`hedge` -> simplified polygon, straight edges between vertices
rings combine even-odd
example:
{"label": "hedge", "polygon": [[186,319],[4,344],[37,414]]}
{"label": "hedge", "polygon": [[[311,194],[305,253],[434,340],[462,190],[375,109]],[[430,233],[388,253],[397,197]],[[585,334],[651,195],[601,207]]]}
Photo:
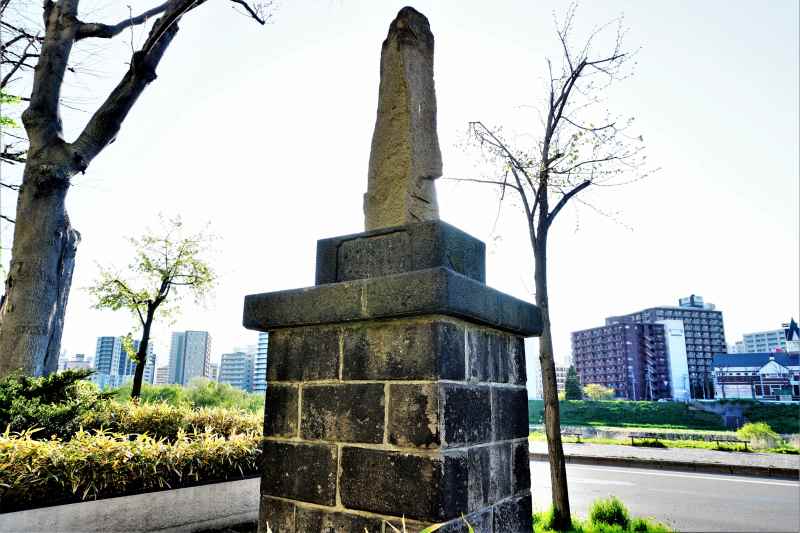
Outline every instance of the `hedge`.
{"label": "hedge", "polygon": [[176,407],[165,403],[146,403],[140,404],[109,402],[100,408],[82,415],[82,425],[84,429],[104,429],[123,434],[146,434],[155,438],[175,439],[180,431],[189,433],[206,431],[226,436],[238,433],[262,433],[262,417],[253,413],[241,410],[218,408],[209,408],[193,409],[187,406]]}
{"label": "hedge", "polygon": [[58,438],[36,440],[35,429],[16,433],[6,432],[0,436],[0,513],[33,507],[96,499],[207,482],[235,479],[258,474],[261,453],[260,436],[255,433],[234,433],[226,437],[210,431],[189,434],[179,429],[173,442],[144,435],[133,436],[101,430],[90,432],[81,429],[67,442]]}

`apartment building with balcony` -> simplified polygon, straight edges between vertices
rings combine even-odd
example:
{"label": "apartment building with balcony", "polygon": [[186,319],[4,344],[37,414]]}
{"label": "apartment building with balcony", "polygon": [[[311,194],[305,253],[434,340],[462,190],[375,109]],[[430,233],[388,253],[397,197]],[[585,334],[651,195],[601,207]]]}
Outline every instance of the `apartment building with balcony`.
{"label": "apartment building with balcony", "polygon": [[713,358],[715,354],[727,353],[722,312],[715,309],[713,304],[705,303],[701,296],[693,295],[686,298],[681,298],[677,307],[664,306],[645,309],[634,313],[606,318],[606,325],[625,324],[653,324],[665,320],[680,320],[683,324],[689,387],[691,398],[714,398],[713,377]]}
{"label": "apartment building with balcony", "polygon": [[613,389],[617,398],[633,400],[655,400],[671,397],[670,379],[665,328],[663,324],[620,323],[580,331],[572,332],[572,353],[575,366],[582,385],[593,383],[602,385]]}

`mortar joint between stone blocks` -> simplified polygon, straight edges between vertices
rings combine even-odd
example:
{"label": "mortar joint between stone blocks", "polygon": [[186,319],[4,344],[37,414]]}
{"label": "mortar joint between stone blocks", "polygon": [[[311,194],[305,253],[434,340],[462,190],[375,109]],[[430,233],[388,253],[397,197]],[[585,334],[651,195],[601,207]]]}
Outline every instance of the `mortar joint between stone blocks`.
{"label": "mortar joint between stone blocks", "polygon": [[389,409],[390,397],[390,385],[387,381],[384,386],[384,428],[383,443],[387,445],[389,444],[389,419],[390,413]]}
{"label": "mortar joint between stone blocks", "polygon": [[336,508],[344,508],[341,501],[340,486],[342,474],[342,445],[337,443],[337,464],[336,485],[335,504]]}
{"label": "mortar joint between stone blocks", "polygon": [[464,327],[464,347],[465,369],[464,380],[469,381],[471,376],[470,371],[471,373],[469,361],[471,352],[470,347],[468,331],[468,327]]}
{"label": "mortar joint between stone blocks", "polygon": [[338,380],[341,381],[343,380],[344,353],[344,328],[339,328],[338,333],[338,359],[339,365]]}
{"label": "mortar joint between stone blocks", "polygon": [[296,438],[299,439],[301,438],[302,413],[303,390],[303,386],[301,382],[298,387],[298,401],[297,424],[297,429]]}

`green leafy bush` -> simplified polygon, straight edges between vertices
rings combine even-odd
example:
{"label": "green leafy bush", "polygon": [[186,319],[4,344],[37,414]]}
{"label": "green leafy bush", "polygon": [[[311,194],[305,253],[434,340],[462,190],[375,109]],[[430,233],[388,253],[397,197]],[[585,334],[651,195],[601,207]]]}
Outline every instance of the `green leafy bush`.
{"label": "green leafy bush", "polygon": [[[187,406],[198,408],[203,407],[219,407],[246,410],[255,413],[263,412],[264,406],[264,394],[250,393],[226,384],[199,378],[194,380],[186,387],[178,385],[153,385],[143,384],[141,394],[140,401],[144,403],[155,403],[164,402],[176,407]],[[129,383],[114,391],[115,397],[120,401],[126,401],[130,398],[131,384]]]}
{"label": "green leafy bush", "polygon": [[590,510],[589,517],[590,521],[594,523],[601,523],[611,525],[617,525],[624,529],[626,529],[630,523],[630,517],[627,509],[621,501],[616,496],[612,496],[607,499],[601,499],[594,502]]}
{"label": "green leafy bush", "polygon": [[254,434],[231,434],[228,438],[212,432],[186,433],[180,430],[174,443],[144,435],[130,439],[128,435],[99,430],[93,433],[80,430],[68,442],[60,439],[38,440],[34,438],[34,429],[18,433],[5,432],[0,438],[0,508],[8,511],[43,505],[103,498],[135,492],[177,487],[200,482],[219,481],[258,474],[261,436]]}
{"label": "green leafy bush", "polygon": [[34,427],[40,428],[41,438],[48,438],[52,435],[62,438],[66,438],[79,430],[83,417],[94,409],[103,408],[108,402],[109,394],[100,392],[96,385],[84,380],[94,372],[90,370],[69,370],[64,372],[43,377],[31,377],[18,374],[13,374],[0,380],[0,430],[22,431]]}
{"label": "green leafy bush", "polygon": [[736,433],[739,439],[749,441],[754,448],[775,448],[784,443],[781,438],[766,422],[758,422],[756,423],[748,423],[741,427]]}

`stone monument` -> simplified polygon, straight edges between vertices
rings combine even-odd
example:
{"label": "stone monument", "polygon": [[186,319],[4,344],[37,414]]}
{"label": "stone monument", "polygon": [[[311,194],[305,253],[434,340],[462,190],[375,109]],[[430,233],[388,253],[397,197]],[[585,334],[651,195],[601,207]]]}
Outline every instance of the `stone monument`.
{"label": "stone monument", "polygon": [[274,533],[389,532],[405,518],[409,533],[434,523],[445,523],[440,533],[467,532],[463,516],[478,533],[530,533],[532,519],[528,442],[528,416],[523,338],[542,331],[537,307],[485,286],[485,248],[482,242],[438,219],[433,179],[442,173],[436,133],[432,62],[433,40],[426,17],[411,8],[403,8],[391,25],[381,56],[381,87],[365,205],[367,232],[321,240],[317,244],[316,286],[245,297],[244,327],[270,332],[259,525],[260,533],[269,525]]}
{"label": "stone monument", "polygon": [[379,100],[369,162],[368,189],[364,198],[365,230],[369,230],[439,219],[434,180],[442,175],[442,165],[436,126],[436,103],[433,74],[434,39],[427,19],[411,7],[404,7],[391,24],[381,52]]}

